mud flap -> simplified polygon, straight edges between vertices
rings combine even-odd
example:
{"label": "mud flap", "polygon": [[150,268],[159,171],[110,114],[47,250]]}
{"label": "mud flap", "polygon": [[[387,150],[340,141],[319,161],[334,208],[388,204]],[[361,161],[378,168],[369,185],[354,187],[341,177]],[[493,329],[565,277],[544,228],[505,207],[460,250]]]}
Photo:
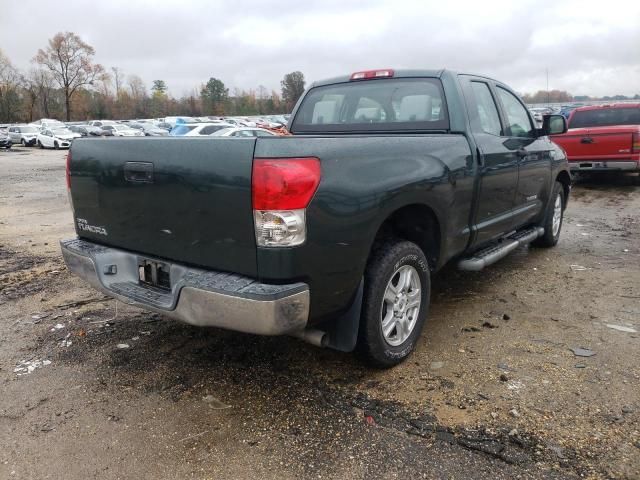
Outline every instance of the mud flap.
{"label": "mud flap", "polygon": [[335,319],[327,322],[324,326],[329,338],[327,347],[336,350],[344,352],[351,352],[355,349],[358,337],[363,294],[363,287],[364,281],[362,278],[353,301],[349,309],[343,314]]}

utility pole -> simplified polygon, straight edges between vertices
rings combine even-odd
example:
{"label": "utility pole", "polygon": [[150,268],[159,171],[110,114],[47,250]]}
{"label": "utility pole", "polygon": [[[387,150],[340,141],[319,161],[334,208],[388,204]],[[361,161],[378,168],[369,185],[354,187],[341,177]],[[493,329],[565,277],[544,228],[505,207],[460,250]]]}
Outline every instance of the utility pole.
{"label": "utility pole", "polygon": [[547,105],[548,107],[550,102],[549,87],[549,77],[548,66],[546,69],[546,85],[547,101]]}

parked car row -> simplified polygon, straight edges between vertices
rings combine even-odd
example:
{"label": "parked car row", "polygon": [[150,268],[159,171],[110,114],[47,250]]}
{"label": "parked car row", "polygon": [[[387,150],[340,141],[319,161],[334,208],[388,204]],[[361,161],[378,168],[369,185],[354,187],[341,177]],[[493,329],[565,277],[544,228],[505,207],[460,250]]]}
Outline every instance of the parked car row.
{"label": "parked car row", "polygon": [[200,117],[176,116],[157,119],[113,120],[94,120],[83,122],[70,122],[64,123],[58,120],[44,118],[28,124],[7,125],[0,128],[0,148],[9,148],[13,145],[32,146],[43,148],[69,148],[74,138],[87,137],[144,137],[178,136],[192,137],[212,135],[234,137],[252,137],[271,136],[285,133],[285,126],[288,120],[289,115],[270,115],[258,117]]}

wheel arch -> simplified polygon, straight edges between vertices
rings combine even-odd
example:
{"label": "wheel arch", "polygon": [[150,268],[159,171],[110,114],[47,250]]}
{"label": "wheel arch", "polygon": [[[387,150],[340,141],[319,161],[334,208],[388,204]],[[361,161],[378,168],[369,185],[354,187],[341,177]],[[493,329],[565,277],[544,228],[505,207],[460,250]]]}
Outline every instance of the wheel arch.
{"label": "wheel arch", "polygon": [[556,181],[560,182],[562,184],[564,193],[564,198],[565,200],[564,205],[566,208],[567,201],[570,193],[571,187],[571,179],[570,174],[565,170],[563,170],[558,173],[556,177]]}
{"label": "wheel arch", "polygon": [[397,208],[387,215],[377,230],[369,255],[378,243],[389,237],[401,238],[417,244],[422,250],[427,258],[431,271],[436,268],[441,257],[441,248],[442,242],[441,231],[441,224],[434,210],[428,205],[421,203],[414,203]]}

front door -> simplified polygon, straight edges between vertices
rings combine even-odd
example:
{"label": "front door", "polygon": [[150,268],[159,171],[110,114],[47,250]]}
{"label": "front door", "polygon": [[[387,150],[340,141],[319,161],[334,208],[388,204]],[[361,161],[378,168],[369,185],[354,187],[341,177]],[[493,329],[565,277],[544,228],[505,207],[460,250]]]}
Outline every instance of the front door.
{"label": "front door", "polygon": [[479,246],[512,231],[513,219],[512,213],[518,180],[518,156],[504,144],[503,127],[496,100],[487,79],[471,77],[460,77],[469,79],[463,85],[472,131],[478,150],[478,190],[475,216],[472,222],[473,246]]}
{"label": "front door", "polygon": [[503,116],[505,141],[508,145],[510,150],[515,152],[518,162],[518,179],[513,210],[514,227],[518,228],[532,222],[545,209],[545,201],[549,198],[551,183],[551,159],[552,145],[547,137],[539,137],[527,109],[515,95],[498,84],[495,88]]}

